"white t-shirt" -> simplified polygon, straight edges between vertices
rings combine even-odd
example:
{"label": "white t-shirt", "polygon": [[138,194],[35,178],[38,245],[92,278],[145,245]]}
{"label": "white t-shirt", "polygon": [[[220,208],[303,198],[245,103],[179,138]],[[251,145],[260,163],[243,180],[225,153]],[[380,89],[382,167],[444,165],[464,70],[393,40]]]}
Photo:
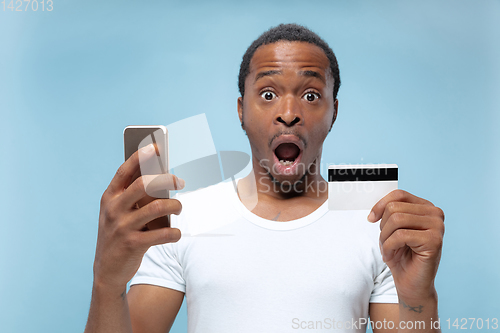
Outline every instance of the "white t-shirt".
{"label": "white t-shirt", "polygon": [[365,332],[366,325],[361,325],[368,316],[369,303],[397,303],[398,299],[391,272],[382,260],[379,247],[379,223],[371,223],[366,220],[369,211],[329,211],[327,202],[308,216],[288,222],[269,221],[253,214],[240,201],[231,181],[179,196],[183,209],[179,216],[172,215],[172,226],[180,228],[183,236],[178,242],[151,247],[144,256],[142,264],[130,284],[151,284],[185,292],[187,303],[189,333],[296,332],[314,326],[315,331],[332,331],[334,326],[336,332]]}

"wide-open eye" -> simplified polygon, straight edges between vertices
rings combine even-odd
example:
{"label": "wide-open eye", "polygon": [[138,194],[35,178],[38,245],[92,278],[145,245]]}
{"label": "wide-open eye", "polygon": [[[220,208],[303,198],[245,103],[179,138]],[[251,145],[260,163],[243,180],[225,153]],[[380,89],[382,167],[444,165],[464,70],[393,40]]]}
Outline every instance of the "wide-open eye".
{"label": "wide-open eye", "polygon": [[265,91],[261,93],[261,97],[265,98],[264,99],[269,101],[276,97],[276,94],[273,92],[269,91]]}
{"label": "wide-open eye", "polygon": [[313,102],[320,98],[320,95],[316,93],[312,92],[307,92],[304,96],[305,99],[309,102]]}

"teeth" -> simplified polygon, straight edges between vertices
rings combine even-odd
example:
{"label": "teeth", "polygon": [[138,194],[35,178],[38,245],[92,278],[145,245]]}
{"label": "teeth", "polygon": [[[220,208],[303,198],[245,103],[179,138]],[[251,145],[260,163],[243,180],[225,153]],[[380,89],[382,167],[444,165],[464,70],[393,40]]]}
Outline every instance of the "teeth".
{"label": "teeth", "polygon": [[285,166],[289,166],[293,164],[293,163],[292,161],[288,161],[280,160],[280,163]]}

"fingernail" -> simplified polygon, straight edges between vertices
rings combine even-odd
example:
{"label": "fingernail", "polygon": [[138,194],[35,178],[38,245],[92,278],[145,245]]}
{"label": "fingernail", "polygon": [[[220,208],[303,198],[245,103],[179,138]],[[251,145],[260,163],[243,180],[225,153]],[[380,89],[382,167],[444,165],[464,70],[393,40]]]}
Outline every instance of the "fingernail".
{"label": "fingernail", "polygon": [[375,213],[372,211],[371,211],[367,218],[368,221],[371,222],[375,222]]}
{"label": "fingernail", "polygon": [[176,189],[180,189],[184,188],[185,184],[185,181],[183,179],[179,178],[177,178],[177,186],[178,188]]}
{"label": "fingernail", "polygon": [[145,153],[149,153],[153,151],[154,151],[154,146],[151,142],[151,144],[149,144],[143,148],[143,152]]}

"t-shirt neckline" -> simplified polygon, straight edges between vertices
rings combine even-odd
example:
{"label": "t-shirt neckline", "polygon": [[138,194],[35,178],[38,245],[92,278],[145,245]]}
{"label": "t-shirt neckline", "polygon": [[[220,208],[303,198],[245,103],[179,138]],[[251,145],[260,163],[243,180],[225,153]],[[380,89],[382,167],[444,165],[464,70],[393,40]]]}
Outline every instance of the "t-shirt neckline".
{"label": "t-shirt neckline", "polygon": [[[328,212],[328,199],[323,204],[310,214],[299,219],[279,222],[265,219],[249,211],[239,198],[238,194],[232,182],[228,182],[232,189],[230,197],[232,203],[236,210],[247,220],[260,227],[272,230],[292,230],[307,226],[318,220]],[[236,185],[241,178],[235,180]]]}

